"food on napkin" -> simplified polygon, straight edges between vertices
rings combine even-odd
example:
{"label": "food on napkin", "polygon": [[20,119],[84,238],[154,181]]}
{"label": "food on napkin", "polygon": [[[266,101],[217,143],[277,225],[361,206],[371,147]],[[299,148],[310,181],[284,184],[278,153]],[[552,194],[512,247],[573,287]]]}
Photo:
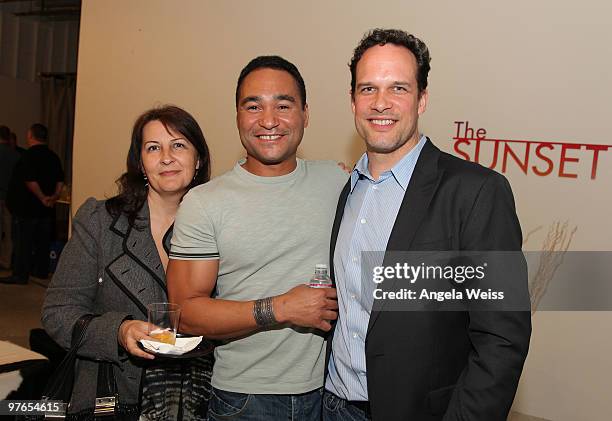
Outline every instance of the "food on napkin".
{"label": "food on napkin", "polygon": [[155,341],[141,339],[140,341],[145,349],[156,354],[175,355],[181,355],[196,348],[202,340],[202,336],[196,337],[177,337],[174,345]]}

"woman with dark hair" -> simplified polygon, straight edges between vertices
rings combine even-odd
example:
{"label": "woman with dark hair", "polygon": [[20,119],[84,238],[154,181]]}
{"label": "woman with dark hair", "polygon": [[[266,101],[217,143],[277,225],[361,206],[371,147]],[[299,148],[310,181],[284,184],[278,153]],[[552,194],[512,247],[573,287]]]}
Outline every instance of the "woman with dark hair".
{"label": "woman with dark hair", "polygon": [[191,187],[207,182],[210,177],[210,161],[208,148],[201,130],[194,118],[187,112],[175,106],[165,106],[147,111],[138,118],[134,125],[127,161],[127,171],[117,181],[120,193],[104,202],[90,198],[81,207],[74,218],[72,236],[63,251],[56,271],[47,291],[42,314],[43,325],[52,338],[65,348],[69,348],[73,326],[83,315],[94,314],[78,352],[79,357],[69,413],[81,417],[93,416],[99,361],[112,362],[119,403],[118,410],[123,419],[167,420],[204,418],[208,399],[211,362],[208,358],[156,362],[153,355],[139,349],[138,340],[149,339],[147,332],[147,303],[168,301],[165,277],[172,226],[181,199]]}

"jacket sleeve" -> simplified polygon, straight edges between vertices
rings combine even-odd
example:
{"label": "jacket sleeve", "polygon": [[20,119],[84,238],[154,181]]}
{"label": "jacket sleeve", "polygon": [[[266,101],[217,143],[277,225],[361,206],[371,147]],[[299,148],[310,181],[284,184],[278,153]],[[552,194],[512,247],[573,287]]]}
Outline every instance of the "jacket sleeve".
{"label": "jacket sleeve", "polygon": [[[103,263],[101,259],[101,238],[103,230],[108,228],[102,226],[100,212],[106,212],[103,203],[90,198],[81,207],[73,220],[72,235],[61,255],[57,269],[47,290],[42,310],[42,324],[49,335],[64,348],[70,348],[71,336],[74,325],[79,318],[86,314],[95,314],[95,305],[98,286],[98,281]],[[118,329],[123,320],[131,316],[126,312],[109,311],[91,320],[78,353],[82,357],[119,363],[120,347],[117,340]]]}
{"label": "jacket sleeve", "polygon": [[[468,364],[461,374],[443,420],[498,421],[505,421],[511,407],[528,350],[531,332],[531,311],[470,311],[469,316],[469,335],[472,345],[472,350],[468,358]],[[522,235],[515,209],[514,199],[508,182],[505,177],[493,172],[484,181],[463,228],[461,236],[461,249],[480,251],[521,251]],[[511,287],[520,301],[522,307],[529,309],[529,297],[526,265],[521,253],[515,253],[512,258],[519,275],[506,280],[515,283]]]}

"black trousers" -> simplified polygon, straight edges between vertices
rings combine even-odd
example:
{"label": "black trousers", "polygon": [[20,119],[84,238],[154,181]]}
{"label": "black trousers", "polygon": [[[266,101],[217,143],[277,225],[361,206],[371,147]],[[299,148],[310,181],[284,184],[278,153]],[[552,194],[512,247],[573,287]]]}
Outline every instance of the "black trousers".
{"label": "black trousers", "polygon": [[50,216],[42,217],[33,217],[13,216],[12,226],[13,232],[13,276],[21,280],[27,281],[30,275],[45,278],[48,276],[49,266],[49,253],[52,229],[54,222],[54,218]]}

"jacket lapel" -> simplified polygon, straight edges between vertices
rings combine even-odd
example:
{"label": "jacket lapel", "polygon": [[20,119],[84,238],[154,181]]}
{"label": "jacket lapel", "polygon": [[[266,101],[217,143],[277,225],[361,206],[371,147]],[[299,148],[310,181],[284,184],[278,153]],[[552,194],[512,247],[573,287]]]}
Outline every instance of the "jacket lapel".
{"label": "jacket lapel", "polygon": [[330,244],[330,255],[329,259],[330,273],[330,277],[332,281],[335,288],[334,263],[334,253],[340,226],[343,216],[345,207],[350,189],[351,184],[350,177],[340,194],[332,229],[331,239]]}
{"label": "jacket lapel", "polygon": [[149,210],[146,201],[137,220],[138,229],[129,225],[126,217],[122,215],[114,220],[109,228],[121,238],[123,253],[118,256],[106,267],[106,272],[113,281],[123,292],[140,310],[146,316],[146,304],[153,302],[165,301],[167,296],[164,270],[149,227]]}
{"label": "jacket lapel", "polygon": [[[437,190],[444,171],[438,168],[438,160],[441,152],[427,138],[427,142],[423,147],[401,204],[387,246],[387,251],[405,251],[409,250],[420,225],[427,212],[432,198]],[[375,306],[372,310],[369,322],[367,334],[369,334],[385,305],[385,301],[375,301]],[[385,256],[384,266],[390,264]],[[390,284],[393,291],[394,285],[397,279]]]}
{"label": "jacket lapel", "polygon": [[142,269],[148,272],[161,289],[167,293],[166,289],[164,268],[159,257],[158,251],[151,233],[149,225],[150,224],[148,206],[146,202],[140,213],[141,219],[137,222],[138,226],[143,228],[130,227],[124,240],[123,248],[126,254],[132,258]]}

